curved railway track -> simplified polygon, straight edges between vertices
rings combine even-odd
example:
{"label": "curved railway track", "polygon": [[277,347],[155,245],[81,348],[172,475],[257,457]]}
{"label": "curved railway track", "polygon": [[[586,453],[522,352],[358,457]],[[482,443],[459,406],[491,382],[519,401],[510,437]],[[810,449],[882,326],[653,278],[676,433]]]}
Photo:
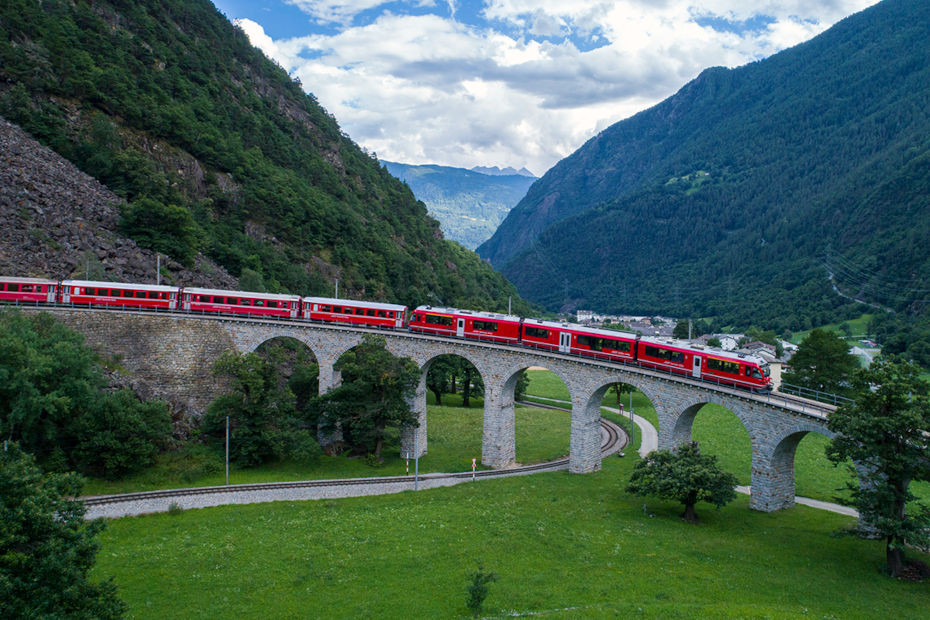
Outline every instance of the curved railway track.
{"label": "curved railway track", "polygon": [[[366,478],[261,483],[162,490],[84,497],[80,498],[88,509],[86,518],[127,516],[168,510],[173,503],[186,508],[242,503],[252,503],[283,500],[315,499],[326,497],[344,497],[398,492],[413,489],[416,483],[426,488],[456,484],[473,479],[493,478],[558,470],[568,468],[569,458],[563,458],[549,462],[505,469],[470,472],[420,474],[415,482],[414,475]],[[624,447],[629,440],[624,430],[615,423],[601,418],[602,437],[601,456],[607,456]],[[201,503],[197,498],[209,498]]]}

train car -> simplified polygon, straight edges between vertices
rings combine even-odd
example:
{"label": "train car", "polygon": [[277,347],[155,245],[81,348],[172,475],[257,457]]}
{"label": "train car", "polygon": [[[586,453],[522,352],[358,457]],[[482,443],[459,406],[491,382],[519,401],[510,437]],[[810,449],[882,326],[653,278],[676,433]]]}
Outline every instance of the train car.
{"label": "train car", "polygon": [[407,307],[402,305],[383,303],[331,298],[305,297],[302,301],[302,307],[301,316],[305,319],[317,321],[364,325],[385,328],[400,328],[404,327],[406,320]]}
{"label": "train car", "polygon": [[0,302],[39,303],[55,303],[58,298],[58,282],[50,280],[34,278],[0,277]]}
{"label": "train car", "polygon": [[706,350],[686,345],[646,338],[642,338],[637,345],[637,362],[644,366],[661,369],[695,378],[734,386],[755,391],[770,391],[772,387],[768,364],[757,356],[730,353],[718,350]]}
{"label": "train car", "polygon": [[67,280],[61,282],[60,297],[61,302],[78,305],[138,308],[160,310],[175,310],[178,306],[179,288],[166,286],[93,281]]}
{"label": "train car", "polygon": [[631,362],[635,360],[637,335],[632,333],[585,327],[577,325],[532,319],[524,319],[522,326],[522,343],[526,346],[554,351],[584,355],[616,361],[626,361]]}
{"label": "train car", "polygon": [[429,306],[420,306],[412,312],[408,327],[411,331],[487,341],[509,343],[519,343],[521,319],[513,315],[448,308],[436,308]]}
{"label": "train car", "polygon": [[[708,351],[702,355],[701,379],[729,384],[755,391],[771,391],[773,387],[767,362],[758,356],[734,354],[717,351]],[[698,351],[694,355],[701,355]]]}
{"label": "train car", "polygon": [[199,288],[185,288],[181,292],[181,309],[192,312],[221,313],[250,315],[286,318],[297,318],[301,299],[298,295],[290,295],[250,292],[233,291]]}

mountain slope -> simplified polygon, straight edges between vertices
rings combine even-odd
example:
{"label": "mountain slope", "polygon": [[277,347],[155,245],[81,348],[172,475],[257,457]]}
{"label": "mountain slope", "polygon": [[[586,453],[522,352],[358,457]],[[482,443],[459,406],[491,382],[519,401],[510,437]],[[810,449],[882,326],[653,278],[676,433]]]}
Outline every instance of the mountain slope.
{"label": "mountain slope", "polygon": [[486,168],[494,174],[457,168],[433,165],[413,165],[382,161],[390,173],[408,184],[414,195],[426,204],[430,214],[437,219],[446,237],[472,250],[492,235],[509,211],[525,195],[528,188],[537,179],[524,173],[502,174],[498,168]]}
{"label": "mountain slope", "polygon": [[[725,322],[758,323],[793,329],[850,311],[847,301],[831,292],[828,273],[835,272],[841,291],[902,309],[912,303],[930,275],[930,250],[919,239],[930,238],[930,202],[926,190],[926,162],[930,148],[930,50],[925,37],[930,28],[930,4],[914,0],[888,0],[841,22],[815,39],[762,61],[733,70],[710,68],[668,100],[602,132],[540,179],[479,253],[497,263],[523,294],[553,308],[587,305],[607,310],[654,311],[721,317]],[[876,283],[895,283],[902,291],[866,291],[866,274]],[[835,267],[839,260],[846,266],[845,274]]]}
{"label": "mountain slope", "polygon": [[341,132],[337,122],[278,67],[259,52],[206,0],[107,0],[92,2],[11,0],[0,7],[0,112],[128,201],[121,211],[120,229],[141,243],[190,265],[199,250],[252,286],[305,294],[331,293],[336,278],[347,295],[409,303],[420,302],[430,294],[450,303],[503,307],[514,288],[475,256],[444,240],[436,223],[406,187]]}

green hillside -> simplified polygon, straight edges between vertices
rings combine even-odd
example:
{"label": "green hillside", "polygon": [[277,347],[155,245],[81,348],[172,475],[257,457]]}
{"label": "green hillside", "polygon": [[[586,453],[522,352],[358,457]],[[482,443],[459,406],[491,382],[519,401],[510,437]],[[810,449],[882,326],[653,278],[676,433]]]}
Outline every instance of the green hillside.
{"label": "green hillside", "polygon": [[121,227],[137,241],[188,263],[199,250],[242,278],[242,285],[307,294],[331,294],[338,278],[341,294],[415,304],[436,296],[448,304],[502,308],[515,289],[470,252],[443,240],[439,227],[412,193],[339,129],[338,122],[279,67],[265,57],[206,0],[122,1],[9,0],[0,7],[0,115],[18,124],[126,199]]}
{"label": "green hillside", "polygon": [[438,220],[445,236],[472,250],[491,236],[508,213],[523,197],[536,178],[517,174],[490,175],[459,168],[434,165],[411,165],[384,161],[384,165],[390,173],[408,184],[415,196],[426,204],[430,214]]}
{"label": "green hillside", "polygon": [[526,297],[552,308],[590,307],[615,312],[656,312],[720,318],[724,324],[759,324],[778,329],[801,329],[863,312],[854,299],[901,312],[925,307],[930,278],[930,90],[930,5],[920,0],[887,0],[844,20],[811,41],[738,69],[710,68],[668,100],[602,132],[540,179],[479,253],[500,267]]}

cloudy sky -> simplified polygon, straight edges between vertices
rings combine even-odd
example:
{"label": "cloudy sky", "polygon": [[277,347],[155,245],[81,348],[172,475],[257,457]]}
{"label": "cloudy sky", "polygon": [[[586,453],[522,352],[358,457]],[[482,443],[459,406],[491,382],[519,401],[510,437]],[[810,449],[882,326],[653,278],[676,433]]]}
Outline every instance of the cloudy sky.
{"label": "cloudy sky", "polygon": [[281,65],[337,119],[344,132],[381,159],[416,164],[430,163],[469,168],[476,165],[526,167],[538,176],[604,128],[666,98],[708,66],[741,66],[813,37],[844,17],[874,4],[875,0],[398,0],[213,0],[216,7],[246,32],[253,43]]}

